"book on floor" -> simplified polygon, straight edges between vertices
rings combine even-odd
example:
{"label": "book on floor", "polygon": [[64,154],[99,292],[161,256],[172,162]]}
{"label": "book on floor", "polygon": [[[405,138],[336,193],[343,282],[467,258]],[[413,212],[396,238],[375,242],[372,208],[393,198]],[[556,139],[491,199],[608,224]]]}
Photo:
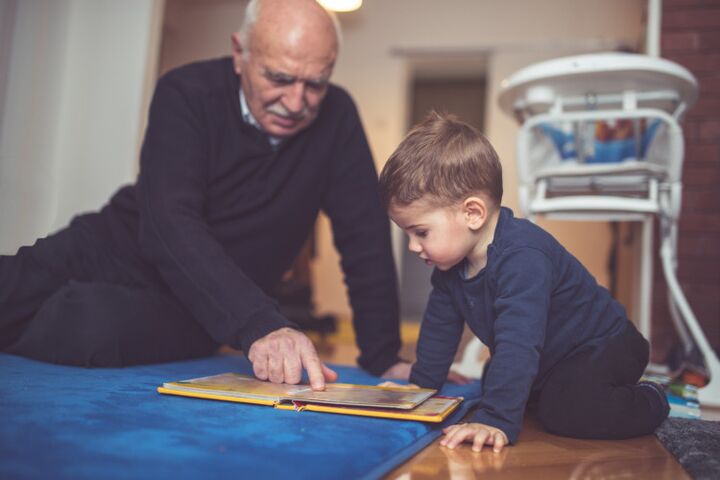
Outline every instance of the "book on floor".
{"label": "book on floor", "polygon": [[276,384],[236,373],[223,373],[223,374],[178,381],[167,382],[157,389],[158,393],[190,397],[272,406],[284,410],[311,411],[432,422],[441,422],[463,401],[462,397],[448,397],[435,395],[436,389],[414,389],[398,387],[384,387],[335,383],[327,383],[325,391],[314,391],[307,385]]}

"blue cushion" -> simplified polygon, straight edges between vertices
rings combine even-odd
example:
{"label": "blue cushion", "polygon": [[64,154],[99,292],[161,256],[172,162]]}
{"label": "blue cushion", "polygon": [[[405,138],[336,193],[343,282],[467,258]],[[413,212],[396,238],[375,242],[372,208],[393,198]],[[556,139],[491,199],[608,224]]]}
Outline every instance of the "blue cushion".
{"label": "blue cushion", "polygon": [[[479,383],[462,386],[446,385],[442,394],[466,396],[469,400],[442,425],[309,412],[282,411],[268,407],[161,395],[154,390],[164,382],[227,372],[251,373],[251,368],[244,356],[224,355],[198,360],[114,369],[91,369],[53,365],[0,353],[0,478],[103,478],[315,478],[375,478],[390,471],[439,436],[443,426],[459,421],[474,403],[480,391]],[[381,380],[353,367],[336,366],[341,382],[375,385]]]}

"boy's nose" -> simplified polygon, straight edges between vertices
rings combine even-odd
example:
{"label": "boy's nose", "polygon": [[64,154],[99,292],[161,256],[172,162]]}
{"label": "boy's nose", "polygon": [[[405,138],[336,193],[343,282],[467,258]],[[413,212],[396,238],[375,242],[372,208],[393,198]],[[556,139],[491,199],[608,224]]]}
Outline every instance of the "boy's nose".
{"label": "boy's nose", "polygon": [[420,244],[412,239],[410,239],[408,243],[408,247],[409,251],[419,254],[422,250]]}

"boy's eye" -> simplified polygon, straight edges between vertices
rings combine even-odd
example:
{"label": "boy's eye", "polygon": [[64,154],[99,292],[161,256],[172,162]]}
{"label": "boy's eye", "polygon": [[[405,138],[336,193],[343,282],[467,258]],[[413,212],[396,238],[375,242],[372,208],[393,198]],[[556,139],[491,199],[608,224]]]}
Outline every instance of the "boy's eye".
{"label": "boy's eye", "polygon": [[420,238],[425,238],[427,235],[427,231],[425,230],[417,230],[415,233],[416,236]]}

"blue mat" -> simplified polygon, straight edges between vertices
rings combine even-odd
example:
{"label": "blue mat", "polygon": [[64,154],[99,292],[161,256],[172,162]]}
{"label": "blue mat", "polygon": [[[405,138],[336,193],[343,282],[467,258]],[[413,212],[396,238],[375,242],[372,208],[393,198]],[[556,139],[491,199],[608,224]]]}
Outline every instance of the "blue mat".
{"label": "blue mat", "polygon": [[[0,353],[0,478],[108,479],[113,478],[328,478],[377,478],[393,469],[438,437],[444,425],[457,422],[468,410],[479,392],[479,384],[445,386],[443,394],[464,396],[469,400],[442,425],[308,412],[282,411],[269,407],[159,395],[155,389],[164,382],[227,372],[251,373],[251,368],[244,356],[226,355],[191,361],[116,369],[91,369],[53,365]],[[380,380],[356,368],[338,366],[339,382],[376,385]]]}

